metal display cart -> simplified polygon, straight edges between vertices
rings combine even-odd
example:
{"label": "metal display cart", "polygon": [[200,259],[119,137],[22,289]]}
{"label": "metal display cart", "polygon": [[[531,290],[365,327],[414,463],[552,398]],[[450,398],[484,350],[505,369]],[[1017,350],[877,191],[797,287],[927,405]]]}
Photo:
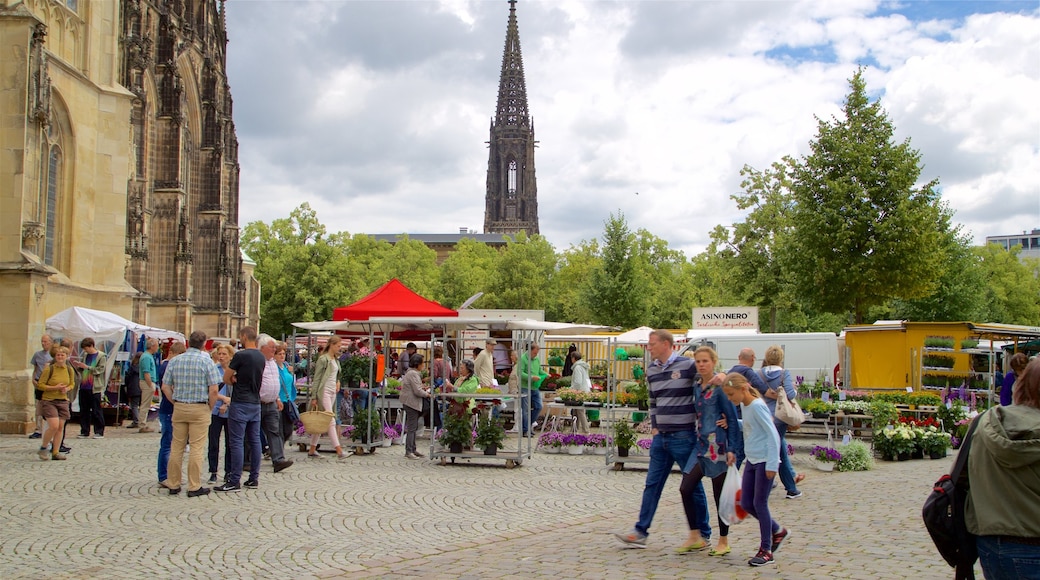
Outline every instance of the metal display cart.
{"label": "metal display cart", "polygon": [[[429,456],[431,460],[439,460],[440,465],[455,464],[457,459],[474,460],[487,460],[498,461],[505,460],[505,467],[510,469],[522,465],[524,458],[531,458],[531,438],[521,436],[516,439],[516,448],[508,450],[504,447],[498,450],[496,455],[486,455],[480,450],[463,451],[454,453],[439,446],[434,437],[430,438],[430,449]],[[518,402],[521,396],[519,393],[515,394],[505,393],[498,394],[486,393],[447,393],[440,392],[432,394],[431,417],[437,408],[436,401],[441,400],[466,400],[489,401],[497,400],[504,401],[514,400]]]}
{"label": "metal display cart", "polygon": [[[619,386],[621,381],[617,375],[619,366],[617,358],[613,356],[618,347],[637,346],[644,348],[643,368],[646,369],[649,356],[646,350],[646,340],[618,340],[618,336],[608,339],[608,352],[612,354],[612,358],[608,366],[607,389],[607,401],[604,406],[601,417],[605,416],[607,432],[612,435],[614,426],[616,422],[623,419],[631,422],[634,413],[648,413],[648,411],[618,403]],[[605,460],[606,466],[612,466],[614,470],[619,471],[624,469],[626,464],[649,467],[650,459],[649,454],[629,454],[626,458],[618,455],[616,446],[608,446]]]}

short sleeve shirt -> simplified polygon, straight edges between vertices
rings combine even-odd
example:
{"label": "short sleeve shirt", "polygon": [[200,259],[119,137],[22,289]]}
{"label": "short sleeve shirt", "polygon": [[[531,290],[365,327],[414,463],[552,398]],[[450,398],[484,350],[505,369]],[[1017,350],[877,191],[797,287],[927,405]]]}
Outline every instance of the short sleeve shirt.
{"label": "short sleeve shirt", "polygon": [[154,355],[148,352],[144,352],[139,363],[139,369],[141,384],[143,388],[148,384],[144,382],[145,378],[145,373],[148,373],[151,381],[153,385],[158,385],[158,377],[157,368]]}
{"label": "short sleeve shirt", "polygon": [[236,352],[229,364],[229,368],[235,371],[236,378],[231,397],[233,403],[260,404],[260,390],[263,374],[266,364],[266,359],[258,349],[252,348]]}

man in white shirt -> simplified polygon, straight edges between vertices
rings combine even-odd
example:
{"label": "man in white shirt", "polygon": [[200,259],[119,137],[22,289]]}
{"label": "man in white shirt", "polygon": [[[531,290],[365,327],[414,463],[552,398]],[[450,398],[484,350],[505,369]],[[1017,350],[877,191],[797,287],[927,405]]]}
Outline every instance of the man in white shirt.
{"label": "man in white shirt", "polygon": [[281,426],[281,413],[283,406],[279,396],[281,386],[278,367],[274,359],[277,343],[271,336],[262,333],[258,339],[258,347],[266,360],[260,387],[261,413],[261,428],[266,436],[275,473],[282,471],[293,464],[293,460],[287,460],[284,455],[284,445]]}
{"label": "man in white shirt", "polygon": [[482,388],[492,388],[494,379],[494,364],[493,355],[496,343],[494,339],[489,337],[485,343],[485,349],[480,352],[474,361],[474,373],[477,378],[479,387]]}

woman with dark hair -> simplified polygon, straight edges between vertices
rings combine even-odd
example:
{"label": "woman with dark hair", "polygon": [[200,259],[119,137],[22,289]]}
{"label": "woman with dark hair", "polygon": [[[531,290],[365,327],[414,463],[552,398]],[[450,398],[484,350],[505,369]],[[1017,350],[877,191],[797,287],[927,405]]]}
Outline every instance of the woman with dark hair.
{"label": "woman with dark hair", "polygon": [[573,363],[572,354],[577,351],[577,347],[575,343],[571,343],[568,348],[567,357],[566,355],[561,376],[571,376],[573,372]]}
{"label": "woman with dark hair", "polygon": [[1019,352],[1014,354],[1009,361],[1010,372],[1005,375],[1001,385],[1000,396],[1000,404],[1003,406],[1011,405],[1013,401],[1013,392],[1020,376],[1022,375],[1029,361],[1027,357],[1024,353]]}
{"label": "woman with dark hair", "polygon": [[965,521],[968,531],[976,535],[979,559],[986,579],[1036,578],[1040,565],[1040,360],[1032,360],[1021,374],[1013,393],[1013,405],[994,407],[977,418],[968,456],[968,478],[970,487],[965,507]]}
{"label": "woman with dark hair", "polygon": [[405,411],[405,450],[407,459],[418,459],[425,456],[416,450],[416,435],[423,406],[423,400],[430,397],[429,390],[425,388],[422,382],[422,372],[426,366],[423,355],[417,353],[411,356],[408,369],[401,381],[400,392],[400,401]]}
{"label": "woman with dark hair", "polygon": [[142,356],[142,352],[137,352],[133,357],[124,378],[124,387],[132,421],[128,428],[140,428],[139,414],[139,410],[142,397],[142,391],[140,385],[140,363]]}
{"label": "woman with dark hair", "polygon": [[106,388],[105,379],[105,374],[107,363],[107,358],[104,353],[95,348],[95,342],[93,338],[87,337],[80,341],[80,348],[83,355],[83,360],[70,363],[79,370],[80,378],[79,391],[81,431],[79,438],[89,438],[92,423],[94,428],[94,438],[99,439],[104,437],[105,423],[101,403]]}

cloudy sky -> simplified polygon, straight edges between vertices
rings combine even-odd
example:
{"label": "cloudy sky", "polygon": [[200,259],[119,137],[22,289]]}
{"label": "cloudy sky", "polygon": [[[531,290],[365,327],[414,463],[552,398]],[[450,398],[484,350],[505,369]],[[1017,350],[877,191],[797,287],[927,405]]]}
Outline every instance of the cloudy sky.
{"label": "cloudy sky", "polygon": [[[743,219],[729,195],[738,192],[742,165],[764,168],[784,155],[804,155],[821,119],[837,115],[856,66],[865,64],[868,90],[881,99],[901,139],[908,138],[923,154],[923,180],[937,178],[956,219],[980,243],[987,236],[1040,228],[1040,10],[1036,1],[622,1],[519,0],[517,11],[529,102],[539,144],[536,157],[541,232],[557,249],[600,236],[609,213],[622,211],[633,228],[645,228],[690,255],[703,251],[713,226]],[[483,228],[488,129],[495,107],[509,5],[505,0],[321,1],[234,0],[227,3],[228,69],[241,156],[241,223],[285,217],[302,202],[309,202],[329,230],[356,233],[448,233]]]}

